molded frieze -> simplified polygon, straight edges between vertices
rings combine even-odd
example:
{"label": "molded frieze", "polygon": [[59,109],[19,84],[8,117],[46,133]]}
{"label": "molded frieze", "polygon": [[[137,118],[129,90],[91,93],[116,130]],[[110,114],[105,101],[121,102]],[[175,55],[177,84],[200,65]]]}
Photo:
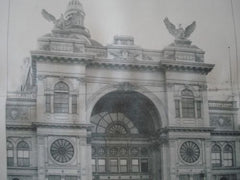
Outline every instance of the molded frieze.
{"label": "molded frieze", "polygon": [[6,119],[11,121],[15,121],[19,120],[24,121],[28,121],[30,120],[31,108],[27,107],[13,106],[11,107],[7,107],[6,112]]}
{"label": "molded frieze", "polygon": [[233,115],[229,114],[230,115],[224,114],[210,114],[210,125],[216,127],[216,129],[228,129],[232,130],[233,128]]}

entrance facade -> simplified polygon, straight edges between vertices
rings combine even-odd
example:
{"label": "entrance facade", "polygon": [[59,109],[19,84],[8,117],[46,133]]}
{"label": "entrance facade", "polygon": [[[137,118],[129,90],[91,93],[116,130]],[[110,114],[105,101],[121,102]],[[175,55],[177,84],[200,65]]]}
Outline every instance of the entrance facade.
{"label": "entrance facade", "polygon": [[[204,62],[204,51],[191,43],[181,29],[178,29],[175,41],[162,50],[152,50],[144,49],[134,43],[134,38],[130,36],[115,36],[111,44],[104,46],[91,38],[90,32],[84,25],[85,12],[79,0],[70,0],[63,17],[56,18],[45,10],[42,11],[43,17],[52,23],[54,27],[51,32],[38,38],[38,49],[31,52],[31,59],[25,66],[26,74],[20,91],[8,94],[6,109],[8,180],[118,180],[235,180],[240,179],[240,148],[238,120],[238,107],[236,101],[227,101],[209,100],[207,89],[206,76],[215,66]],[[169,30],[169,21],[164,19]],[[194,22],[191,27],[195,26]]]}

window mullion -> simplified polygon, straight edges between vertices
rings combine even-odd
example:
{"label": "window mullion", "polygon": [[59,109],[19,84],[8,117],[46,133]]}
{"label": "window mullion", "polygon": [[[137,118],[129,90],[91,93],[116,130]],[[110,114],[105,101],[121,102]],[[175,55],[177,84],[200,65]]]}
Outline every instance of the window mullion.
{"label": "window mullion", "polygon": [[182,115],[182,101],[181,99],[179,103],[180,113],[180,118],[184,117]]}
{"label": "window mullion", "polygon": [[194,98],[193,100],[194,102],[194,108],[195,114],[194,115],[195,119],[199,117],[196,116],[198,116],[197,107],[197,102]]}
{"label": "window mullion", "polygon": [[73,95],[69,94],[69,113],[72,113],[72,96]]}
{"label": "window mullion", "polygon": [[51,93],[51,97],[50,98],[51,100],[50,105],[51,103],[50,107],[51,106],[50,110],[51,108],[51,113],[54,113],[54,97]]}

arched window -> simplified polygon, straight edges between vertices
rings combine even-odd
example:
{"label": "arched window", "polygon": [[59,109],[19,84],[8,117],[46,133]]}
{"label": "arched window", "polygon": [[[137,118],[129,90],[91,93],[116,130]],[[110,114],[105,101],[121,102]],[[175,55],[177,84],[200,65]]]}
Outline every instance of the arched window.
{"label": "arched window", "polygon": [[69,88],[67,84],[63,82],[59,82],[55,85],[54,90],[54,112],[57,113],[68,113],[69,111]]}
{"label": "arched window", "polygon": [[227,167],[232,166],[233,166],[233,149],[230,145],[226,145],[223,150],[223,165],[225,166],[229,166]]}
{"label": "arched window", "polygon": [[188,89],[185,89],[181,91],[181,98],[177,99],[175,99],[175,112],[176,118],[201,118],[202,116],[201,108],[202,104],[201,101],[195,99],[194,95],[192,91]]}
{"label": "arched window", "polygon": [[194,118],[195,116],[195,107],[194,96],[191,90],[187,89],[184,89],[181,93],[182,98],[181,103],[182,101],[182,117],[185,118]]}
{"label": "arched window", "polygon": [[14,154],[13,149],[14,151],[13,147],[13,144],[11,142],[7,141],[7,166],[14,166]]}
{"label": "arched window", "polygon": [[221,148],[217,145],[216,144],[212,147],[211,152],[211,157],[212,161],[211,159],[212,165],[214,167],[220,167],[221,165]]}
{"label": "arched window", "polygon": [[29,153],[30,149],[28,144],[26,142],[22,141],[18,143],[17,148],[17,165],[21,167],[25,167],[30,166],[30,157]]}

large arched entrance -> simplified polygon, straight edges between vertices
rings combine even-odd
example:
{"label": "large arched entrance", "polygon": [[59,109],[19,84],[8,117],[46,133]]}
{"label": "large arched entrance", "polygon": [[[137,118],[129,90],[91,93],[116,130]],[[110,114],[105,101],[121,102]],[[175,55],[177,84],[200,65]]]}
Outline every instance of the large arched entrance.
{"label": "large arched entrance", "polygon": [[155,179],[159,176],[160,166],[160,150],[155,148],[153,140],[156,134],[161,127],[161,122],[159,113],[153,103],[145,96],[137,92],[131,91],[114,91],[103,96],[96,104],[93,109],[91,116],[91,122],[93,126],[92,131],[92,170],[94,179],[121,179],[144,180]]}

